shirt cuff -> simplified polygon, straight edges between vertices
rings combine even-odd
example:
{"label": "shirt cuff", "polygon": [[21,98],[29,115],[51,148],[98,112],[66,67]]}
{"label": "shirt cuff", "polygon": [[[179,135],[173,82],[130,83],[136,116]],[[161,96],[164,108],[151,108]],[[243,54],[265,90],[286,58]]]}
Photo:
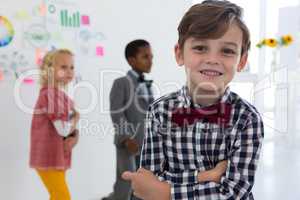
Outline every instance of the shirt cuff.
{"label": "shirt cuff", "polygon": [[172,173],[167,171],[165,171],[163,175],[165,179],[170,181],[171,182],[175,184],[195,184],[199,183],[198,178],[198,170],[187,170],[185,171],[180,172],[176,173]]}
{"label": "shirt cuff", "polygon": [[65,137],[69,135],[71,130],[72,124],[69,122],[64,121],[60,120],[57,120],[53,122],[53,124],[57,132],[60,136]]}

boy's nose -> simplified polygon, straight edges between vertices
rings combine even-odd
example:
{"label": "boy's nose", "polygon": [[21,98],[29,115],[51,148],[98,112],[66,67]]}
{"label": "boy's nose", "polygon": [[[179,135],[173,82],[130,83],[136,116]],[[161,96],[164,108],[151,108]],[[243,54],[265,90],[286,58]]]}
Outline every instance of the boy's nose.
{"label": "boy's nose", "polygon": [[205,60],[206,58],[205,62],[208,64],[219,64],[220,63],[219,58],[219,56],[217,54],[213,53],[209,53],[209,55],[208,53],[206,57]]}

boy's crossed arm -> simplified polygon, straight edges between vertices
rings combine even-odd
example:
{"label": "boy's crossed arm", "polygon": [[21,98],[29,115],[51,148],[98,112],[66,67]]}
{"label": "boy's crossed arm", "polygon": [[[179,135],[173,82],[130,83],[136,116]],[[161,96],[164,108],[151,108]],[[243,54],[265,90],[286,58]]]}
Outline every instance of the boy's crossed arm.
{"label": "boy's crossed arm", "polygon": [[[170,185],[166,182],[160,181],[151,171],[141,168],[136,172],[124,172],[122,176],[124,180],[131,181],[133,192],[134,190],[134,195],[142,199],[147,200],[154,200],[152,199],[161,200],[171,200],[171,189]],[[219,183],[222,176],[225,173],[227,165],[227,160],[218,163],[215,168],[205,171],[198,173],[198,183],[209,181]]]}

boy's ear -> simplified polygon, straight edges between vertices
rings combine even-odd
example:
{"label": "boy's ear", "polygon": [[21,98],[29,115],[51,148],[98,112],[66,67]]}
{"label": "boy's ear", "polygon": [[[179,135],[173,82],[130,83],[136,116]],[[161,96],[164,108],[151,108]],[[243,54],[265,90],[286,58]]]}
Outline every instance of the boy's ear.
{"label": "boy's ear", "polygon": [[244,68],[246,65],[248,57],[248,55],[249,54],[245,53],[241,56],[240,61],[237,68],[237,72],[241,72]]}
{"label": "boy's ear", "polygon": [[135,66],[135,58],[133,57],[128,57],[128,62],[130,66]]}
{"label": "boy's ear", "polygon": [[182,66],[184,64],[183,55],[183,50],[180,48],[178,43],[177,43],[174,48],[175,55],[176,61],[179,66]]}

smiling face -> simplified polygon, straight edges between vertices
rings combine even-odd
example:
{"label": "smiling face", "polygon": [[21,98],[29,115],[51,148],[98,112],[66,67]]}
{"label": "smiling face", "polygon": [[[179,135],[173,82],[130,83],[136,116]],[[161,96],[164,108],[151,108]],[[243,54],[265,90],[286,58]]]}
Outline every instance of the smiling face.
{"label": "smiling face", "polygon": [[54,78],[55,84],[62,85],[66,85],[72,81],[74,77],[74,63],[73,56],[69,54],[65,53],[61,53],[56,56],[54,64]]}
{"label": "smiling face", "polygon": [[176,61],[180,66],[184,65],[186,70],[187,78],[189,89],[198,93],[203,94],[217,93],[224,91],[224,90],[233,78],[236,71],[241,71],[245,65],[247,60],[247,54],[241,55],[243,34],[240,28],[234,23],[229,26],[229,27],[225,34],[219,38],[215,39],[198,39],[190,37],[186,40],[182,50],[177,44],[175,48]]}

